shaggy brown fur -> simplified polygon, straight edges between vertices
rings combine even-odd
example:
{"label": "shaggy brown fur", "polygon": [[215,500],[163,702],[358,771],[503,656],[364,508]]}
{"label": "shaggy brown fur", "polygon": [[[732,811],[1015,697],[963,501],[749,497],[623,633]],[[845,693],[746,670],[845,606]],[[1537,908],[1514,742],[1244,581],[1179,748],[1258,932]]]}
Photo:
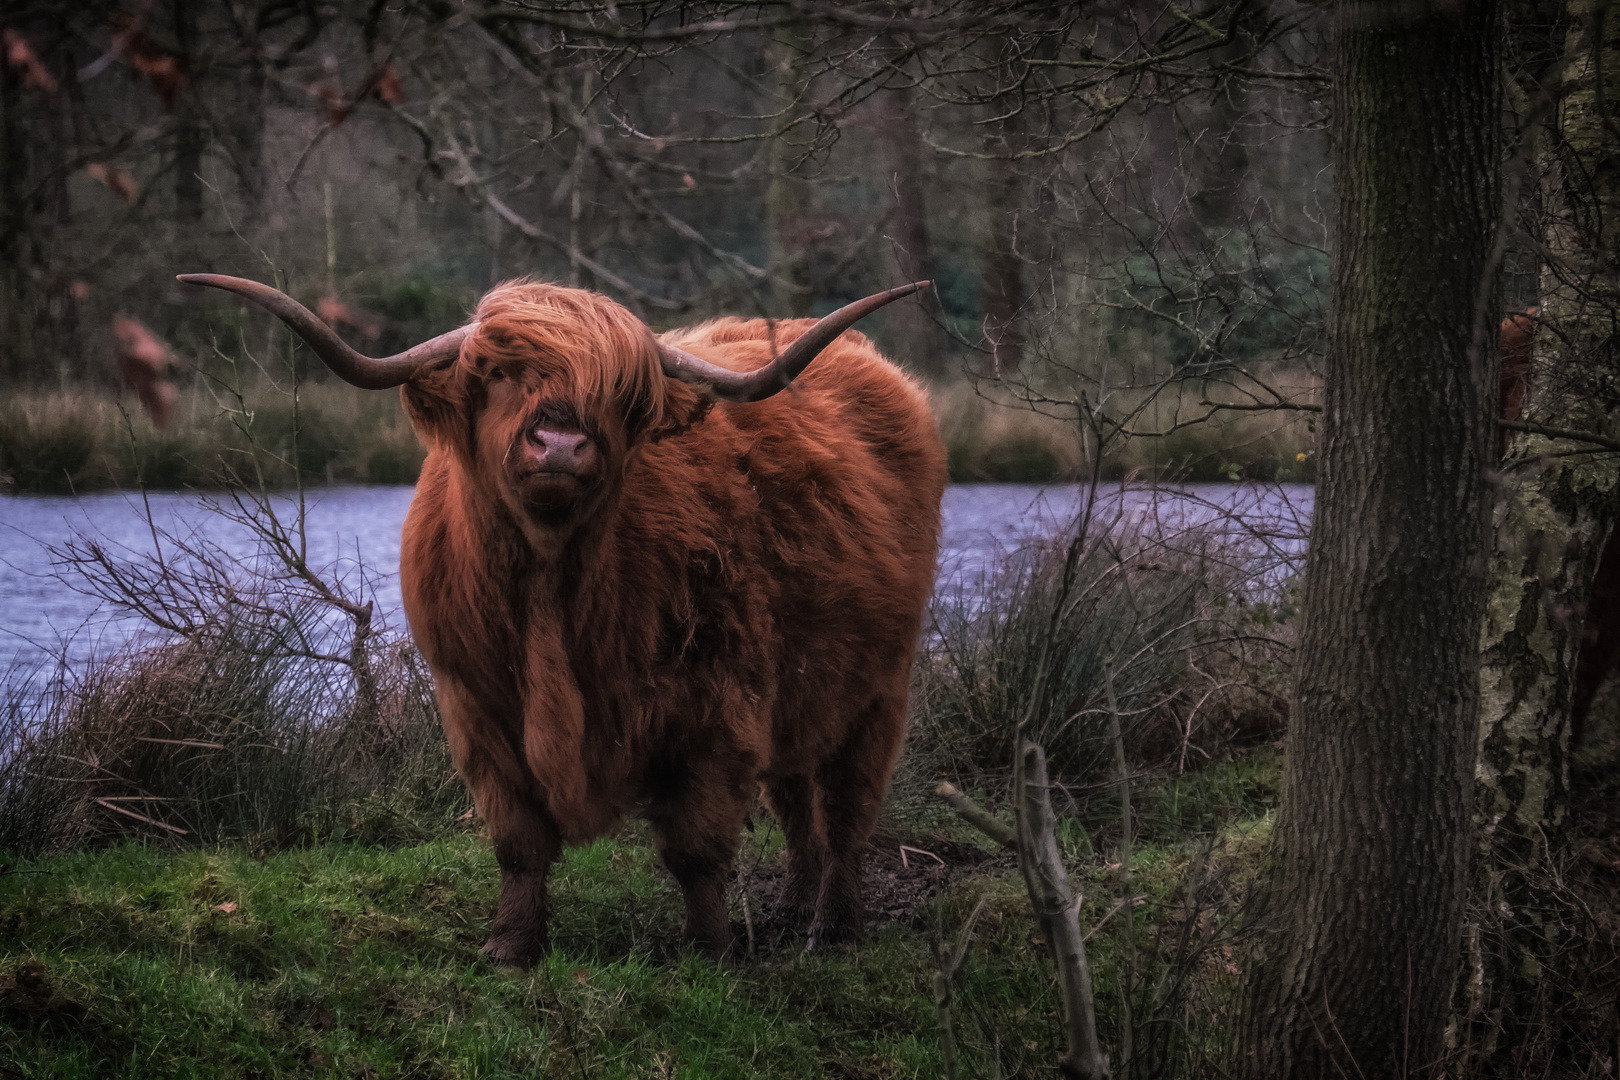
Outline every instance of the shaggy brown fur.
{"label": "shaggy brown fur", "polygon": [[[401,575],[411,630],[433,669],[452,755],[490,829],[503,879],[499,907],[485,952],[498,961],[531,964],[546,946],[546,872],[563,844],[586,842],[638,813],[654,823],[661,858],[684,890],[687,934],[710,954],[722,955],[731,938],[723,894],[745,814],[760,785],[787,835],[791,901],[821,941],[853,936],[863,921],[859,866],[901,741],[910,663],[934,571],[945,458],[925,397],[858,333],[846,332],[785,392],[757,404],[716,404],[662,373],[654,337],[631,313],[601,295],[549,285],[515,282],[488,293],[458,360],[416,377],[402,390],[407,409],[430,450],[404,530]],[[726,320],[668,335],[673,344],[734,371],[760,367],[811,323]]]}

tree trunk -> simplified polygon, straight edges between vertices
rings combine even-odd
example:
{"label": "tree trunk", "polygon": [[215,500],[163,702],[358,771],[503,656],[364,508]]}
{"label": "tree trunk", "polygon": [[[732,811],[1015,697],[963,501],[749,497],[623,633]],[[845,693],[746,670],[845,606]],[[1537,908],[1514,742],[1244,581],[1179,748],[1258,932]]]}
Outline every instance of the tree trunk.
{"label": "tree trunk", "polygon": [[986,357],[983,362],[988,374],[1000,375],[1017,372],[1021,366],[1024,342],[1021,321],[1025,298],[1023,260],[1018,252],[1018,218],[1023,206],[1023,174],[1015,155],[1022,144],[1023,118],[1021,105],[1017,106],[993,127],[986,140],[986,152],[993,155],[987,162],[986,197],[987,231],[981,262]]}
{"label": "tree trunk", "polygon": [[[202,238],[198,225],[204,219],[203,185],[199,174],[208,139],[207,122],[194,87],[184,87],[179,97],[176,133],[174,184],[175,215],[178,226],[178,256],[193,265],[194,252]],[[196,24],[195,10],[184,0],[175,0],[173,7],[173,26],[176,40],[188,68],[195,66]]]}
{"label": "tree trunk", "polygon": [[[897,277],[896,283],[934,279],[934,263],[925,196],[925,150],[912,109],[912,96],[904,87],[881,90],[873,96],[876,136],[883,154],[885,194],[892,204],[889,219],[889,257],[883,261],[882,278]],[[926,307],[919,303],[906,303],[889,309],[887,320],[893,345],[891,355],[917,375],[938,379],[946,374],[945,335],[934,325]]]}
{"label": "tree trunk", "polygon": [[21,76],[12,65],[0,63],[0,295],[5,301],[0,303],[0,378],[19,379],[28,371],[33,352],[26,346],[31,337],[25,314],[35,304],[31,283],[24,267],[28,242],[27,228],[29,217],[22,196],[27,187],[27,136],[24,124],[25,108]]}
{"label": "tree trunk", "polygon": [[[1482,648],[1480,744],[1475,794],[1479,841],[1474,864],[1470,933],[1471,971],[1460,1007],[1459,1048],[1477,1075],[1527,1075],[1522,1051],[1527,1031],[1544,1029],[1559,1009],[1559,982],[1548,978],[1567,945],[1561,899],[1541,886],[1556,879],[1567,821],[1571,694],[1585,617],[1603,614],[1591,601],[1595,569],[1616,517],[1620,461],[1613,453],[1571,454],[1576,444],[1520,433],[1506,458]],[[1620,287],[1614,256],[1620,245],[1620,141],[1611,134],[1620,110],[1620,18],[1604,0],[1571,0],[1563,77],[1569,87],[1540,158],[1548,265],[1542,276],[1541,327],[1534,349],[1524,419],[1560,428],[1604,432],[1620,414],[1614,380]]]}
{"label": "tree trunk", "polygon": [[1500,11],[1497,3],[1437,3],[1339,4],[1333,57],[1336,172],[1332,302],[1318,502],[1311,541],[1283,799],[1276,829],[1276,885],[1261,917],[1268,932],[1252,962],[1238,1050],[1240,1073],[1253,1078],[1402,1077],[1426,1071],[1440,1054],[1463,914],[1479,695],[1479,652],[1489,523],[1486,472],[1492,458],[1494,296],[1491,248],[1499,212]]}
{"label": "tree trunk", "polygon": [[808,43],[802,27],[792,23],[780,29],[769,50],[775,89],[773,108],[781,111],[769,154],[769,176],[766,195],[768,266],[773,276],[773,316],[787,318],[807,317],[812,314],[810,258],[807,218],[809,199],[804,180],[792,174],[799,146],[790,127],[797,109]]}

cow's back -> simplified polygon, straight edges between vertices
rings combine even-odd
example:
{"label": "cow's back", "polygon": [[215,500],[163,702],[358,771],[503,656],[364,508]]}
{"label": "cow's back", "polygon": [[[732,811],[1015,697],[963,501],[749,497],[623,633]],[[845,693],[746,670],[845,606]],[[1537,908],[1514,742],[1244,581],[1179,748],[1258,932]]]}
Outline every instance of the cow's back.
{"label": "cow's back", "polygon": [[[761,402],[717,405],[711,415],[675,443],[687,444],[679,456],[719,466],[723,460],[758,502],[750,534],[773,584],[771,622],[775,629],[777,674],[774,743],[776,766],[821,759],[849,737],[847,728],[878,695],[902,695],[934,576],[947,460],[924,392],[858,333],[848,331],[818,357],[788,391]],[[677,344],[715,363],[745,371],[768,362],[773,352],[767,322],[724,320],[683,334]],[[777,342],[790,342],[812,324],[804,320],[774,324]]]}

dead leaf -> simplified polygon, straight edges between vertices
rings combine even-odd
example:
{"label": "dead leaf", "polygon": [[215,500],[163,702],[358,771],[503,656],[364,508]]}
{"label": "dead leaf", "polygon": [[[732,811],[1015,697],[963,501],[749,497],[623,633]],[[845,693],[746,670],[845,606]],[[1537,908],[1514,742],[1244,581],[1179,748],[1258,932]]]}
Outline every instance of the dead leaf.
{"label": "dead leaf", "polygon": [[587,969],[581,967],[575,969],[572,974],[575,981],[582,986],[586,985],[588,980],[588,973]]}
{"label": "dead leaf", "polygon": [[91,162],[84,167],[88,175],[102,183],[127,204],[133,205],[138,197],[139,189],[132,175],[123,169],[100,162]]}
{"label": "dead leaf", "polygon": [[375,79],[375,85],[372,91],[378,99],[391,106],[396,106],[406,101],[403,85],[395,68],[391,65],[385,65]]}
{"label": "dead leaf", "polygon": [[238,904],[233,901],[227,901],[215,906],[213,910],[227,914],[234,913],[238,908]]}
{"label": "dead leaf", "polygon": [[177,390],[165,378],[173,362],[172,350],[139,321],[120,314],[113,317],[112,327],[117,343],[117,361],[125,381],[137,394],[156,426],[163,428],[169,424],[178,395]]}
{"label": "dead leaf", "polygon": [[146,77],[162,101],[166,111],[172,111],[179,93],[187,81],[188,73],[185,58],[169,52],[160,47],[143,31],[143,16],[116,10],[108,19],[118,30],[113,42],[114,50],[122,53],[136,70]]}
{"label": "dead leaf", "polygon": [[18,33],[8,28],[0,32],[0,43],[3,47],[5,59],[8,65],[23,72],[24,86],[53,93],[57,88],[57,82],[25,39]]}
{"label": "dead leaf", "polygon": [[350,108],[344,99],[341,83],[335,74],[312,81],[308,87],[308,93],[319,101],[329,124],[334,127],[343,123],[349,114]]}
{"label": "dead leaf", "polygon": [[382,322],[380,318],[362,309],[343,301],[334,295],[328,294],[320,299],[317,304],[317,313],[322,320],[335,327],[340,324],[352,328],[370,340],[375,340],[382,335]]}

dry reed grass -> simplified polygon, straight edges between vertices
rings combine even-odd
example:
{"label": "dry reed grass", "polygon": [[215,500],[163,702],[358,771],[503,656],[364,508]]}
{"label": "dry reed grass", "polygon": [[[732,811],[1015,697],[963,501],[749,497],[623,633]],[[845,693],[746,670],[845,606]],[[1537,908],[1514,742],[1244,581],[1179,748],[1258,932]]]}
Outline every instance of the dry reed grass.
{"label": "dry reed grass", "polygon": [[[217,488],[229,485],[229,472],[258,481],[249,465],[250,447],[258,448],[257,466],[267,487],[286,488],[299,483],[415,483],[424,455],[394,395],[369,393],[326,381],[302,385],[296,411],[283,391],[264,384],[245,392],[239,405],[224,401],[199,379],[183,388],[172,429],[155,429],[131,396],[93,387],[54,392],[16,390],[0,406],[0,490],[63,492],[110,487]],[[1168,398],[1143,413],[1137,428],[1171,432],[1164,436],[1113,440],[1104,452],[1103,477],[1203,481],[1247,479],[1309,482],[1315,478],[1310,419],[1300,412],[1223,412],[1191,428],[1170,429],[1208,411],[1188,386],[1176,402]],[[935,388],[932,395],[954,482],[1042,483],[1080,479],[1092,472],[1072,423],[1028,409],[1002,387],[956,383]],[[1287,392],[1292,400],[1310,401],[1317,390],[1309,379],[1297,379]],[[1145,396],[1119,392],[1110,407],[1133,412]],[[251,434],[243,430],[243,406],[251,418]]]}
{"label": "dry reed grass", "polygon": [[394,395],[369,393],[333,383],[307,383],[300,387],[296,409],[288,394],[265,383],[247,390],[239,402],[217,393],[199,378],[182,390],[171,429],[156,429],[131,395],[88,386],[64,392],[14,390],[0,407],[0,489],[53,493],[110,487],[215,488],[229,486],[231,474],[277,489],[304,483],[414,483],[424,455]]}

